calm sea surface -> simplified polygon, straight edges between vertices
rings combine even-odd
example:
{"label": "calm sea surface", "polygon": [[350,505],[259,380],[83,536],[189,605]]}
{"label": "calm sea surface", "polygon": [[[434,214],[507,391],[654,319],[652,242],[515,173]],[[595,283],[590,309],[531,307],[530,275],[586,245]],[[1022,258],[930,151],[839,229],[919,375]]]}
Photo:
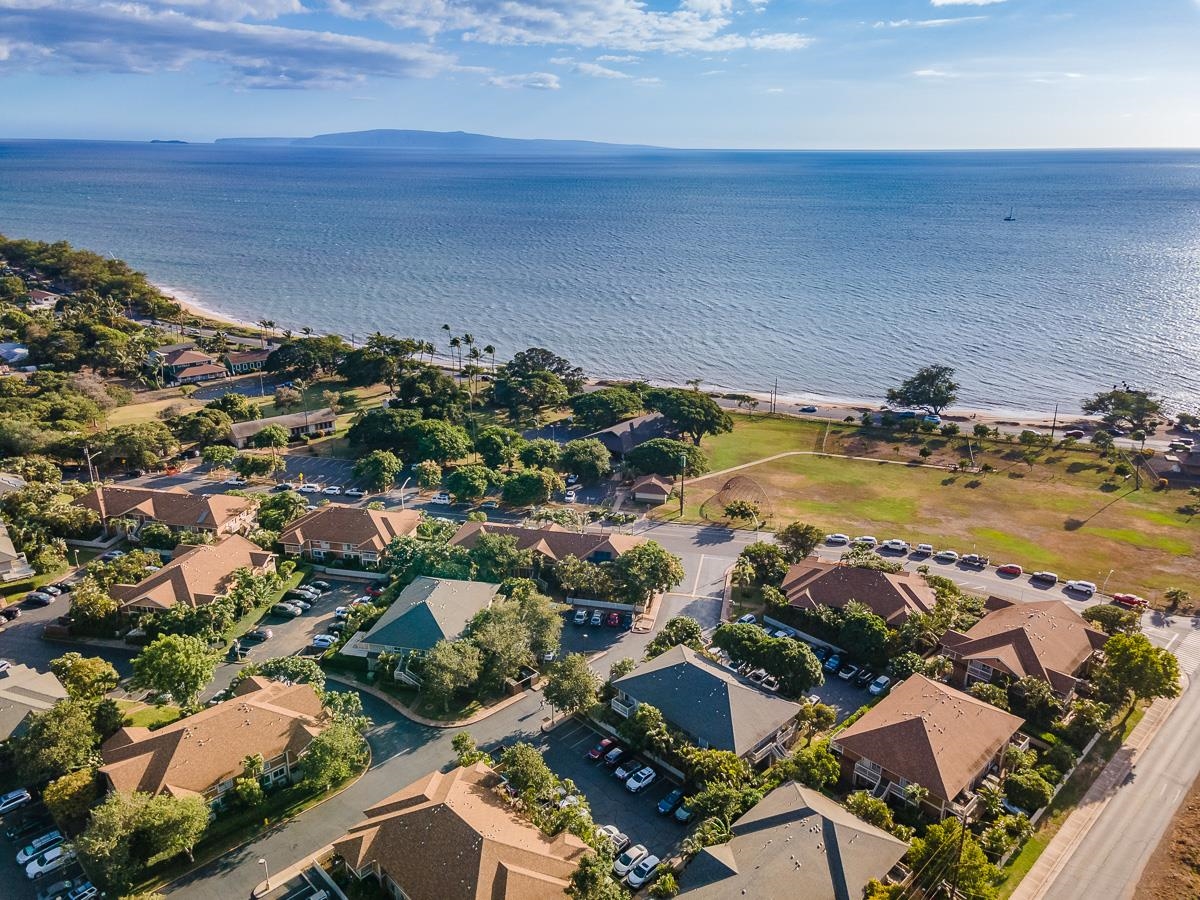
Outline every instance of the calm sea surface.
{"label": "calm sea surface", "polygon": [[1122,379],[1158,390],[1175,403],[1195,406],[1200,395],[1200,153],[1167,151],[928,153],[779,153],[707,152],[600,157],[447,158],[393,151],[0,141],[0,233],[63,240],[118,256],[214,310],[252,321],[266,316],[293,330],[306,326],[358,337],[377,330],[444,341],[443,323],[507,354],[530,345],[549,346],[595,373],[764,391],[778,378],[780,394],[879,399],[888,385],[922,363],[946,361],[959,368],[964,406],[1023,410],[1073,409],[1081,397]]}

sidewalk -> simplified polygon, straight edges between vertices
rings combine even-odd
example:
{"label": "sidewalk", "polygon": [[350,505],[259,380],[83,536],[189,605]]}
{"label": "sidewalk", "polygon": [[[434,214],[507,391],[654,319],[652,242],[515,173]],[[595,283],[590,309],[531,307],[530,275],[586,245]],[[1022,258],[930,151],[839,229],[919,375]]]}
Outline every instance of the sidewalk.
{"label": "sidewalk", "polygon": [[1178,697],[1170,700],[1159,699],[1152,703],[1125,743],[1116,752],[1011,896],[1009,900],[1040,900],[1044,897],[1114,795],[1117,788],[1126,778],[1142,754],[1165,723],[1178,701]]}
{"label": "sidewalk", "polygon": [[404,717],[416,723],[430,727],[446,729],[456,728],[470,725],[487,718],[523,700],[529,692],[524,692],[511,696],[464,719],[451,721],[433,720],[416,714],[390,695],[371,685],[341,677],[331,672],[326,673],[327,680],[362,691],[389,705]]}

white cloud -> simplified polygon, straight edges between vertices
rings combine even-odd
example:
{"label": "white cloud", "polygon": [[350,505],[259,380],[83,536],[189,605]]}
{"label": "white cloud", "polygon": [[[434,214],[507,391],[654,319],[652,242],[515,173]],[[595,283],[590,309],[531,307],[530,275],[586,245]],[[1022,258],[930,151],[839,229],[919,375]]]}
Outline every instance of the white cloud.
{"label": "white cloud", "polygon": [[724,73],[727,70],[721,69],[711,69],[713,70],[708,70],[701,73],[702,77],[712,76]]}
{"label": "white cloud", "polygon": [[930,0],[931,5],[936,7],[955,6],[987,6],[1005,2],[1005,0]]}
{"label": "white cloud", "polygon": [[602,63],[605,62],[622,64],[637,63],[641,61],[640,57],[632,55],[619,55],[605,54],[597,57],[597,61]]}
{"label": "white cloud", "polygon": [[493,76],[488,79],[489,84],[506,89],[523,88],[542,90],[558,90],[560,86],[560,81],[557,75],[551,73],[534,72],[528,73]]}
{"label": "white cloud", "polygon": [[912,74],[915,76],[923,78],[951,78],[958,77],[956,73],[934,68],[925,68],[916,70]]}
{"label": "white cloud", "polygon": [[[182,69],[197,61],[225,66],[232,84],[250,88],[337,87],[357,83],[367,77],[425,77],[456,67],[453,58],[426,45],[393,43],[337,33],[193,17],[176,9],[102,0],[0,0],[0,32],[8,43],[23,49],[18,54],[9,53],[4,65],[53,65],[55,72],[88,71],[139,73]],[[259,3],[264,10],[272,4]]]}
{"label": "white cloud", "polygon": [[783,88],[777,87],[773,87],[765,89],[765,93],[772,94],[781,94],[785,92]]}
{"label": "white cloud", "polygon": [[578,73],[592,77],[618,80],[633,78],[629,74],[607,67],[595,63],[585,62],[581,62],[574,65],[573,70]]}
{"label": "white cloud", "polygon": [[951,18],[946,18],[915,20],[908,19],[898,20],[878,21],[874,23],[874,28],[932,28],[949,26],[966,23],[986,20],[988,16],[966,16]]}

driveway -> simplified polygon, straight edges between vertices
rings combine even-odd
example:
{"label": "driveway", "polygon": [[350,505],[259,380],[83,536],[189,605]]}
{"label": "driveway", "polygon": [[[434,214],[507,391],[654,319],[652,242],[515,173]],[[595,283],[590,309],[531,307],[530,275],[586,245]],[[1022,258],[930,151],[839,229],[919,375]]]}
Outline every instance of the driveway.
{"label": "driveway", "polygon": [[586,724],[573,720],[561,725],[549,734],[539,746],[549,767],[560,777],[572,779],[591,805],[593,818],[597,825],[613,824],[630,838],[632,843],[645,845],[650,852],[664,859],[674,853],[688,832],[688,827],[679,823],[670,815],[660,815],[657,810],[658,802],[679,785],[666,779],[662,770],[652,785],[639,794],[632,794],[612,775],[615,770],[598,761],[588,760],[584,755],[601,740],[602,735]]}

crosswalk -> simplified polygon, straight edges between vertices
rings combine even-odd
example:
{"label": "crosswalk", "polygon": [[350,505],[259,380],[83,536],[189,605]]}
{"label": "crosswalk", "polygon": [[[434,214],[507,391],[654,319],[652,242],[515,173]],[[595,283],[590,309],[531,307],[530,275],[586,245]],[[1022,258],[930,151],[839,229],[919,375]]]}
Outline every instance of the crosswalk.
{"label": "crosswalk", "polygon": [[1166,644],[1167,648],[1178,658],[1181,671],[1191,675],[1200,670],[1200,632],[1194,632],[1181,636],[1177,634]]}

